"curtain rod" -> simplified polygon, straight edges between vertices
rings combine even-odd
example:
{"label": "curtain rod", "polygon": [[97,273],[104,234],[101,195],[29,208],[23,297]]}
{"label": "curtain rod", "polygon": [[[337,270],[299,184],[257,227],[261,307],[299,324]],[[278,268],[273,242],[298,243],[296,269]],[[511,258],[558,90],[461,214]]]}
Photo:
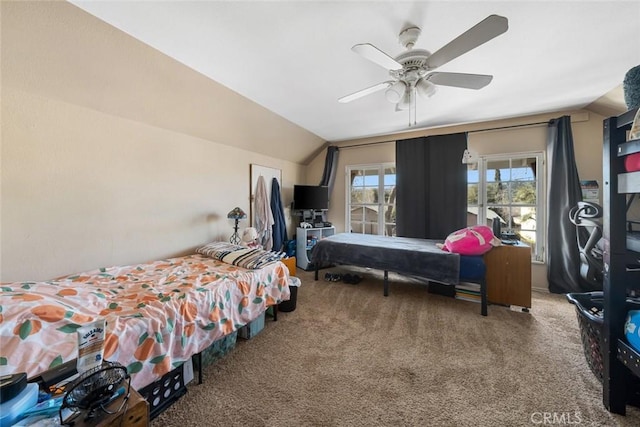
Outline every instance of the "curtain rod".
{"label": "curtain rod", "polygon": [[[499,127],[489,128],[467,131],[467,133],[476,133],[515,128],[525,127],[532,126],[545,125],[549,123],[549,121],[545,121],[543,122],[536,122],[524,124],[504,126]],[[339,149],[347,148],[351,148],[371,145],[375,145],[396,142],[399,140],[395,140],[390,140],[373,142],[357,144],[347,145],[344,146],[336,145]]]}

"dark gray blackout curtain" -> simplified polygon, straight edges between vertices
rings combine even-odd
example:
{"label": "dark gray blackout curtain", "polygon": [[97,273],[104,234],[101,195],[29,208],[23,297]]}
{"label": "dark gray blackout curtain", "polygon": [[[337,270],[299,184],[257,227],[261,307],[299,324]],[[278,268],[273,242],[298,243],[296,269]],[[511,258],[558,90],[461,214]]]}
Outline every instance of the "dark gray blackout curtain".
{"label": "dark gray blackout curtain", "polygon": [[467,185],[467,167],[462,162],[462,157],[467,145],[467,133],[423,137],[396,141],[396,223],[398,236],[443,240],[453,231],[466,227]]}
{"label": "dark gray blackout curtain", "polygon": [[335,146],[328,147],[325,161],[325,165],[321,181],[319,185],[324,186],[328,186],[329,196],[331,196],[336,174],[336,170],[338,162],[339,148]]}
{"label": "dark gray blackout curtain", "polygon": [[548,125],[547,144],[548,180],[547,237],[547,276],[550,292],[556,293],[583,292],[587,290],[580,276],[580,262],[576,236],[576,230],[569,218],[570,209],[582,200],[580,183],[576,165],[570,117],[564,116],[557,119],[551,120]]}

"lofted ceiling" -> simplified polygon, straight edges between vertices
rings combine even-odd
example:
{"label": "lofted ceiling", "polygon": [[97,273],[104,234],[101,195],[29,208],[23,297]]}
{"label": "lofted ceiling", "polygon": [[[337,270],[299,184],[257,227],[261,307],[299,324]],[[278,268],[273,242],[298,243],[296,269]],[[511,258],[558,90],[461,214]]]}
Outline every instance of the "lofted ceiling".
{"label": "lofted ceiling", "polygon": [[[333,142],[431,127],[468,123],[586,107],[598,100],[605,100],[607,108],[621,103],[621,84],[627,70],[640,63],[640,1],[630,1],[277,1],[73,1],[74,4],[104,21],[328,141]],[[489,85],[479,90],[440,86],[433,97],[416,100],[416,125],[409,127],[408,111],[396,111],[382,91],[345,104],[338,103],[338,98],[390,79],[388,71],[350,50],[354,44],[370,43],[393,57],[405,50],[398,40],[398,33],[409,24],[419,26],[423,31],[414,47],[435,51],[491,14],[508,17],[509,28],[507,32],[439,67],[436,71],[487,74],[495,76]]]}

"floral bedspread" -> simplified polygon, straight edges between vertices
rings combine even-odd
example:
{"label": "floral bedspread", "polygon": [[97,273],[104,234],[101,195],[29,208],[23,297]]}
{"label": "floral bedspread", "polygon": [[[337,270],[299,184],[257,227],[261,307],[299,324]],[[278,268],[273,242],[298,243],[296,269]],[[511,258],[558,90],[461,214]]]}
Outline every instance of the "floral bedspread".
{"label": "floral bedspread", "polygon": [[102,316],[107,321],[104,359],[118,362],[127,368],[132,377],[132,386],[137,389],[146,386],[222,337],[238,329],[260,315],[267,307],[289,299],[288,270],[283,263],[278,262],[257,270],[247,270],[198,254],[141,264],[105,268],[44,282],[17,282],[0,284],[0,374],[24,372],[30,377],[77,357],[77,328]]}

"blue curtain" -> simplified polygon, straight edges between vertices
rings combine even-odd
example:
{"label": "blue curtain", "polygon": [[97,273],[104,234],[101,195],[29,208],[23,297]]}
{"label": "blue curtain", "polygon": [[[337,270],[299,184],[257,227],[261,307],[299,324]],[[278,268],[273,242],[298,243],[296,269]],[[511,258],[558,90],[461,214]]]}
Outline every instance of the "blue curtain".
{"label": "blue curtain", "polygon": [[582,199],[580,183],[575,158],[570,116],[564,116],[548,122],[547,145],[548,180],[547,185],[548,190],[547,223],[547,275],[549,290],[554,293],[583,292],[590,290],[580,277],[580,261],[576,229],[569,219],[569,211]]}

